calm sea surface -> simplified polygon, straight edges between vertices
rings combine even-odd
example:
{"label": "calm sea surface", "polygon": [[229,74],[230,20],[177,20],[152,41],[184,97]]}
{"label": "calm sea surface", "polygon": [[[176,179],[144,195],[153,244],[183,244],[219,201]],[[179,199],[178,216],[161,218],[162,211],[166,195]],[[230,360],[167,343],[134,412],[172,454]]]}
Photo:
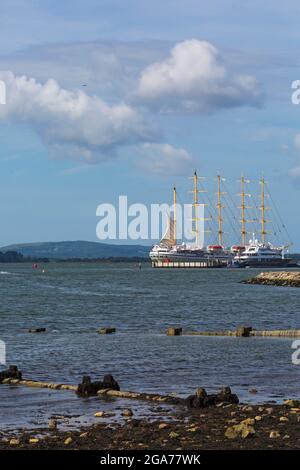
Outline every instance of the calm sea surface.
{"label": "calm sea surface", "polygon": [[[36,270],[29,265],[0,265],[0,309],[1,327],[0,339],[6,343],[8,364],[17,364],[27,378],[77,384],[85,373],[99,379],[106,373],[112,373],[124,390],[176,393],[185,396],[201,386],[213,391],[224,385],[230,385],[244,402],[280,401],[284,398],[300,396],[300,366],[292,365],[292,339],[209,337],[166,337],[165,328],[178,325],[190,330],[212,330],[235,329],[238,324],[248,324],[257,329],[284,329],[300,327],[300,289],[247,285],[238,282],[255,274],[256,270],[156,270],[144,265],[140,271],[134,264],[64,264],[54,263],[46,266],[46,273]],[[0,386],[0,427],[33,426],[43,423],[52,414],[76,414],[87,417],[94,410],[115,407],[111,402],[99,404],[99,398],[81,400],[71,392],[26,389],[22,387]],[[118,332],[113,335],[98,335],[97,329],[103,326],[115,326]],[[31,327],[46,327],[46,333],[31,334],[26,331]],[[248,391],[257,388],[258,393],[254,395]]]}

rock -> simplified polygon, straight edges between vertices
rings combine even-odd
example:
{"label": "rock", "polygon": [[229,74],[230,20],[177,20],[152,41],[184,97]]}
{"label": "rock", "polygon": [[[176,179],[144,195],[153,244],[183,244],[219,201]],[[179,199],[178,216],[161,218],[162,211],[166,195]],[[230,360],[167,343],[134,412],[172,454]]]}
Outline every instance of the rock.
{"label": "rock", "polygon": [[242,407],[242,411],[247,411],[245,412],[253,411],[253,407],[248,405],[246,405]]}
{"label": "rock", "polygon": [[88,432],[84,432],[85,433],[81,433],[79,436],[80,438],[84,438],[88,436]]}
{"label": "rock", "polygon": [[170,336],[177,336],[182,335],[182,328],[180,327],[169,327],[167,330],[167,335]]}
{"label": "rock", "polygon": [[269,415],[271,415],[273,413],[274,409],[270,407],[271,408],[265,408],[265,413]]}
{"label": "rock", "polygon": [[0,383],[1,383],[6,379],[12,379],[21,380],[22,378],[22,372],[17,369],[19,368],[15,365],[10,365],[8,369],[1,372],[0,373]]}
{"label": "rock", "polygon": [[270,432],[269,437],[270,438],[279,438],[280,436],[280,432],[278,430],[274,430]]}
{"label": "rock", "polygon": [[255,430],[253,426],[244,426],[241,431],[241,435],[243,439],[254,436],[255,434]]}
{"label": "rock", "polygon": [[289,399],[284,401],[284,405],[295,408],[299,408],[300,404],[300,401],[298,400],[293,399]]}
{"label": "rock", "polygon": [[248,425],[252,425],[252,427],[255,423],[255,419],[251,418],[248,418],[242,421],[241,422],[240,424]]}
{"label": "rock", "polygon": [[231,388],[227,386],[228,387],[223,387],[217,395],[216,398],[216,403],[221,403],[223,402],[225,404],[238,404],[239,402],[237,395],[232,393]]}
{"label": "rock", "polygon": [[12,438],[11,440],[10,438],[9,444],[12,445],[18,445],[20,444],[20,440],[17,438]]}
{"label": "rock", "polygon": [[283,436],[283,439],[289,439],[290,437],[290,436],[286,434],[286,435]]}
{"label": "rock", "polygon": [[133,411],[130,409],[124,409],[121,414],[124,417],[129,417],[133,416]]}
{"label": "rock", "polygon": [[190,428],[189,427],[188,432],[196,432],[200,429],[199,428],[198,426],[195,426]]}
{"label": "rock", "polygon": [[196,392],[195,394],[197,398],[205,398],[207,397],[207,393],[205,389],[203,388],[197,388]]}
{"label": "rock", "polygon": [[253,389],[255,388],[251,389],[250,388],[249,393],[254,394],[256,394],[258,392],[257,389]]}
{"label": "rock", "polygon": [[49,421],[48,425],[49,429],[52,429],[53,430],[57,428],[57,420],[53,418],[52,417]]}
{"label": "rock", "polygon": [[225,437],[226,437],[230,439],[234,439],[240,436],[244,439],[251,437],[255,435],[255,430],[253,426],[250,426],[246,424],[240,423],[240,424],[232,426],[227,428],[225,432]]}
{"label": "rock", "polygon": [[104,411],[99,411],[101,412],[97,412],[93,415],[96,417],[104,417],[105,415]]}
{"label": "rock", "polygon": [[64,442],[65,445],[68,445],[72,443],[72,439],[73,438],[70,437],[66,438],[66,440]]}
{"label": "rock", "polygon": [[160,423],[158,427],[159,430],[165,429],[169,427],[170,426],[166,423]]}
{"label": "rock", "polygon": [[208,394],[204,388],[197,388],[195,395],[191,395],[186,399],[186,403],[189,408],[199,408],[219,405],[222,406],[230,404],[238,404],[239,402],[238,396],[232,393],[230,387],[223,387],[218,394]]}
{"label": "rock", "polygon": [[76,393],[81,396],[90,396],[97,395],[98,390],[110,389],[119,391],[120,389],[119,384],[115,380],[112,375],[108,374],[104,376],[103,381],[98,381],[92,382],[90,376],[83,376],[82,382],[78,386]]}
{"label": "rock", "polygon": [[108,327],[110,328],[100,328],[98,331],[99,334],[111,334],[116,332],[116,328]]}
{"label": "rock", "polygon": [[258,422],[262,420],[262,416],[258,415],[257,416],[256,415],[254,419],[256,419],[254,420]]}
{"label": "rock", "polygon": [[30,333],[36,333],[45,332],[46,330],[46,328],[31,328],[27,331]]}
{"label": "rock", "polygon": [[288,417],[282,416],[279,418],[280,423],[281,422],[288,422],[289,421]]}
{"label": "rock", "polygon": [[173,431],[169,433],[169,437],[172,438],[176,438],[180,435],[179,434]]}
{"label": "rock", "polygon": [[35,444],[39,442],[39,439],[37,438],[30,438],[29,441],[30,444]]}

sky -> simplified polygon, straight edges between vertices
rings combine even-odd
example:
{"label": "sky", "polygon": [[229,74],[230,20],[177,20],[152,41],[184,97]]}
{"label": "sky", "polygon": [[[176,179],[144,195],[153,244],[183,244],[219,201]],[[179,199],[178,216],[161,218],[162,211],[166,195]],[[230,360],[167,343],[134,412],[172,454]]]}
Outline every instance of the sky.
{"label": "sky", "polygon": [[300,193],[300,107],[291,102],[292,82],[300,78],[299,32],[300,4],[296,1],[185,0],[146,1],[142,0],[43,0],[0,0],[0,79],[6,83],[7,103],[0,106],[0,215],[1,221],[0,246],[14,243],[69,240],[96,240],[96,207],[102,203],[117,203],[119,195],[127,195],[129,203],[154,203],[171,202],[174,183],[181,199],[188,202],[191,182],[188,178],[196,168],[215,205],[216,174],[226,177],[226,188],[235,204],[239,190],[238,180],[243,173],[250,181],[249,191],[256,196],[261,191],[257,180],[264,176],[293,243],[293,250],[300,250],[298,204]]}

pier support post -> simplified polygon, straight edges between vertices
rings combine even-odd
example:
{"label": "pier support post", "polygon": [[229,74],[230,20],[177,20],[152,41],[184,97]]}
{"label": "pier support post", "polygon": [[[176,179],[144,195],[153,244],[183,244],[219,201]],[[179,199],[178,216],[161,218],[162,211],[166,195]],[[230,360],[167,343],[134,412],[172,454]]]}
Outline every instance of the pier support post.
{"label": "pier support post", "polygon": [[236,336],[239,337],[249,337],[252,330],[252,327],[248,326],[238,326],[236,330]]}
{"label": "pier support post", "polygon": [[182,335],[182,328],[180,327],[169,327],[167,330],[167,335],[170,336],[178,336]]}
{"label": "pier support post", "polygon": [[111,334],[116,332],[116,328],[108,327],[110,328],[100,328],[98,331],[99,334]]}

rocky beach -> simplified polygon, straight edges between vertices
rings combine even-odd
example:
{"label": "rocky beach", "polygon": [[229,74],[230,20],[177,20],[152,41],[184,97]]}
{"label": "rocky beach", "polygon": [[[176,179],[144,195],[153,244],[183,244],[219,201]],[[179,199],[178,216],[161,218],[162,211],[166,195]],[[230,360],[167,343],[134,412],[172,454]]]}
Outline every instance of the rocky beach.
{"label": "rocky beach", "polygon": [[[198,388],[195,393],[185,398],[169,395],[149,394],[136,392],[122,391],[117,381],[109,374],[105,375],[102,380],[92,381],[89,376],[84,376],[79,386],[32,381],[22,379],[22,373],[15,365],[0,373],[0,386],[37,387],[47,387],[56,390],[63,390],[67,393],[75,393],[82,399],[94,396],[99,396],[99,409],[93,414],[100,422],[84,426],[79,426],[75,429],[67,430],[63,427],[65,416],[51,416],[47,427],[41,427],[34,430],[19,429],[8,432],[2,431],[0,435],[0,449],[42,449],[117,450],[121,449],[128,450],[137,449],[161,450],[264,449],[279,449],[300,448],[300,400],[287,399],[282,405],[275,404],[253,405],[240,403],[237,395],[227,386],[215,393],[209,393],[203,388]],[[114,399],[117,408],[119,398],[129,398],[134,406],[139,402],[144,401],[151,404],[151,414],[146,418],[137,418],[132,408],[121,408],[119,419],[115,421],[110,420],[116,413],[108,413],[100,408],[105,399]],[[165,409],[160,405],[171,405]],[[256,390],[252,388],[251,393],[256,394]]]}
{"label": "rocky beach", "polygon": [[271,405],[219,404],[215,406],[191,409],[180,406],[176,412],[172,411],[168,419],[159,417],[159,409],[154,413],[151,419],[136,419],[129,409],[125,410],[122,422],[118,423],[110,423],[102,422],[105,418],[105,413],[101,412],[101,406],[99,406],[99,423],[69,431],[61,431],[56,420],[49,421],[49,428],[41,428],[34,431],[20,430],[6,434],[2,431],[0,441],[0,450],[14,449],[49,450],[69,449],[88,450],[131,450],[142,449],[157,450],[173,450],[254,449],[300,449],[300,409],[298,401],[291,400],[285,405]]}

